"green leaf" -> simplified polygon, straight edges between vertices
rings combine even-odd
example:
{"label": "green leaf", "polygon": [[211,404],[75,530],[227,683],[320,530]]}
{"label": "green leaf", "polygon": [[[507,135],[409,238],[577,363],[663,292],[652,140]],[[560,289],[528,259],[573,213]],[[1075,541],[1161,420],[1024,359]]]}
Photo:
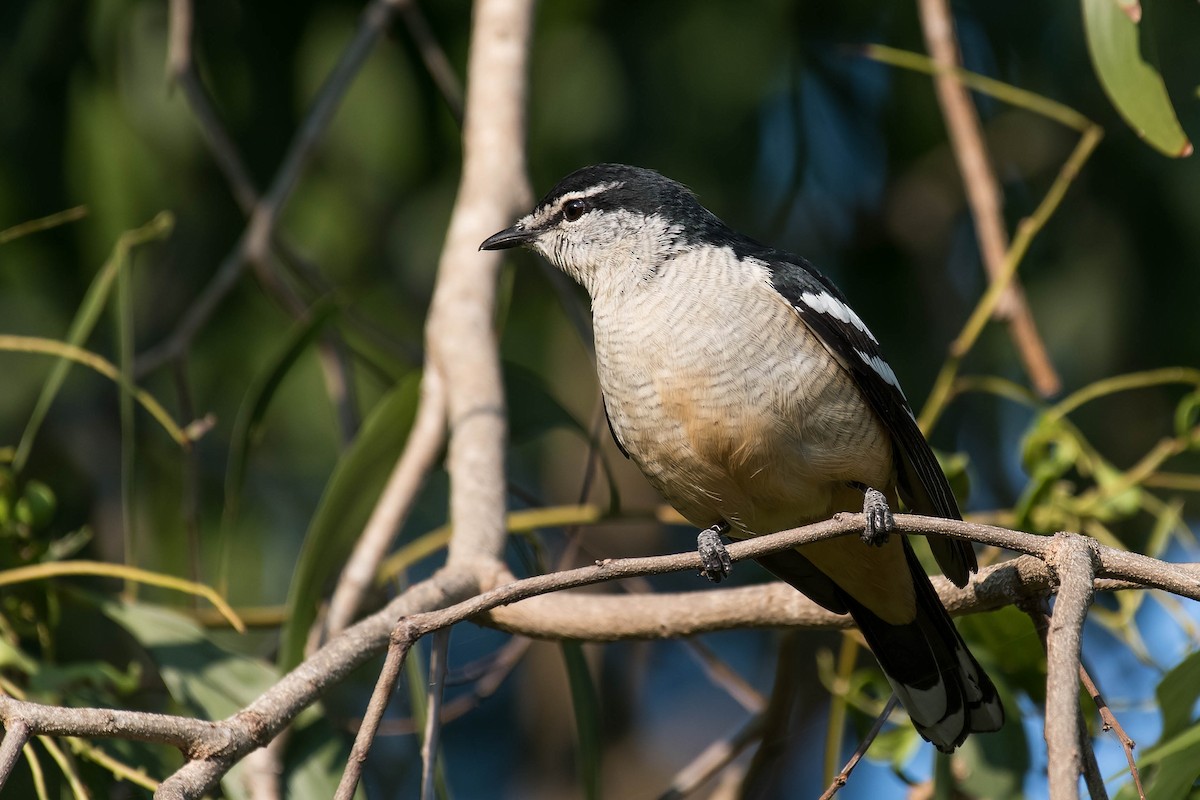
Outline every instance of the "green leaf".
{"label": "green leaf", "polygon": [[1130,127],[1142,138],[1164,154],[1173,157],[1189,156],[1193,148],[1177,119],[1162,78],[1154,68],[1141,59],[1138,38],[1138,23],[1141,18],[1140,0],[1082,0],[1082,10],[1089,51],[1099,80],[1109,98]]}
{"label": "green leaf", "polygon": [[1023,784],[1030,767],[1030,752],[1025,730],[1017,717],[1018,707],[1015,694],[1005,686],[998,669],[989,669],[1009,716],[1009,721],[998,732],[969,736],[955,755],[961,775],[959,786],[968,797],[986,797],[992,800],[1023,797]]}
{"label": "green leaf", "polygon": [[547,384],[537,373],[511,362],[504,362],[503,367],[503,377],[509,416],[510,439],[515,443],[529,440],[555,428],[563,428],[580,434],[586,439],[590,436],[587,427],[578,420],[555,398]]}
{"label": "green leaf", "polygon": [[[173,699],[212,720],[223,719],[242,709],[277,682],[281,674],[269,663],[234,652],[216,643],[205,630],[187,617],[166,608],[134,603],[102,602],[101,610],[131,634],[146,650],[159,668],[159,674]],[[287,750],[284,776],[285,796],[302,800],[323,800],[334,795],[348,752],[345,742],[314,706],[300,714],[293,723],[293,735]],[[225,794],[235,800],[248,800],[242,762],[235,766],[221,782]]]}
{"label": "green leaf", "polygon": [[173,698],[212,719],[220,719],[231,715],[252,701],[278,680],[278,673],[268,663],[237,654],[215,643],[197,623],[170,609],[140,603],[121,603],[109,601],[100,604],[101,611],[131,634],[151,656],[159,668],[164,683]]}
{"label": "green leaf", "polygon": [[[168,236],[174,225],[174,217],[168,212],[161,212],[142,227],[126,231],[119,236],[111,254],[96,276],[84,297],[64,341],[71,345],[79,346],[90,336],[107,301],[113,281],[119,272],[127,269],[131,250],[136,246]],[[23,469],[38,431],[73,363],[69,360],[61,357],[56,362],[40,393],[13,458],[14,470],[19,472]]]}
{"label": "green leaf", "polygon": [[4,637],[0,637],[0,669],[19,671],[27,675],[35,674],[39,667],[39,662],[28,655],[11,643]]}
{"label": "green leaf", "polygon": [[[578,434],[587,442],[592,442],[591,432],[587,426],[573,416],[555,397],[544,379],[539,375],[517,364],[506,361],[502,365],[509,420],[510,441],[515,444],[530,440],[551,430],[562,428]],[[609,513],[619,513],[620,499],[612,466],[604,455],[599,453],[600,465],[608,479],[609,493]],[[608,436],[607,431],[600,435]]]}
{"label": "green leaf", "polygon": [[[290,371],[337,309],[331,304],[318,302],[306,317],[293,325],[276,351],[268,360],[266,368],[256,376],[247,390],[232,429],[228,466],[226,471],[224,516],[222,536],[227,535],[231,524],[236,518],[249,450],[259,431],[259,427],[278,389]],[[221,553],[227,552],[227,547],[221,547]]]}
{"label": "green leaf", "polygon": [[1180,733],[1193,724],[1192,712],[1200,695],[1200,652],[1195,652],[1188,656],[1171,670],[1161,681],[1156,691],[1157,698],[1162,712],[1163,724],[1162,741],[1168,739]]}
{"label": "green leaf", "polygon": [[[967,616],[956,620],[957,627],[998,687],[1014,695],[1019,691],[1027,692],[1036,704],[1043,704],[1045,695],[1046,663],[1040,639],[1028,615],[1011,605],[985,614]],[[1011,716],[1017,708],[1003,694],[1006,709]]]}
{"label": "green leaf", "polygon": [[896,772],[902,771],[918,750],[922,742],[914,727],[906,723],[881,732],[872,743],[866,754],[869,760],[888,763]]}
{"label": "green leaf", "polygon": [[415,372],[385,395],[371,411],[354,440],[335,465],[307,532],[289,589],[287,620],[282,630],[278,664],[283,671],[301,662],[308,632],[316,617],[319,600],[326,583],[342,566],[366,522],[407,439],[414,418],[418,397],[419,377]]}
{"label": "green leaf", "polygon": [[[1162,716],[1162,733],[1156,745],[1144,751],[1138,759],[1138,765],[1142,773],[1148,796],[1158,800],[1180,800],[1192,796],[1193,787],[1200,774],[1200,723],[1193,719],[1193,710],[1200,695],[1200,653],[1193,653],[1178,664],[1160,682],[1156,693]],[[1136,796],[1131,781],[1118,793],[1119,800],[1131,800]]]}
{"label": "green leaf", "polygon": [[601,797],[601,766],[602,760],[600,704],[580,643],[573,641],[565,641],[560,644],[567,671],[576,725],[580,773],[584,797],[595,800]]}
{"label": "green leaf", "polygon": [[[1197,723],[1146,751],[1138,761],[1139,769],[1142,773],[1147,795],[1155,800],[1184,800],[1195,796],[1193,790],[1200,773],[1200,723]],[[1133,798],[1135,793],[1130,785],[1122,788],[1119,798]]]}
{"label": "green leaf", "polygon": [[83,684],[108,690],[126,696],[137,690],[141,684],[142,670],[138,662],[131,662],[125,672],[108,663],[99,661],[83,661],[60,665],[42,663],[28,681],[30,693],[43,698],[53,697],[60,699],[68,696],[73,687]]}
{"label": "green leaf", "polygon": [[1105,462],[1099,461],[1095,466],[1094,477],[1102,492],[1101,502],[1093,509],[1094,516],[1103,521],[1128,518],[1138,512],[1142,503],[1142,493],[1138,485],[1125,485],[1125,474]]}

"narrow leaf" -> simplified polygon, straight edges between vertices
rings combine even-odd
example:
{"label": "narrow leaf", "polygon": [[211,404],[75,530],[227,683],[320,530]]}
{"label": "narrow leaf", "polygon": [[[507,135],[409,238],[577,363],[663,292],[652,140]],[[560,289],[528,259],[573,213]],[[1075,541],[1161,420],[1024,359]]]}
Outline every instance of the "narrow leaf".
{"label": "narrow leaf", "polygon": [[266,368],[256,375],[246,392],[232,429],[229,458],[226,473],[223,536],[227,534],[232,522],[236,519],[249,451],[258,429],[278,389],[301,356],[305,352],[336,310],[332,305],[319,303],[310,310],[306,318],[295,323],[268,362]]}
{"label": "narrow leaf", "polygon": [[281,670],[290,669],[301,661],[309,629],[316,617],[319,599],[326,584],[343,564],[364,526],[407,439],[415,414],[418,396],[419,376],[414,373],[381,399],[369,415],[352,443],[335,465],[307,532],[289,590],[287,621],[283,629],[278,661]]}
{"label": "narrow leaf", "polygon": [[[86,340],[92,331],[105,305],[114,279],[119,271],[126,268],[130,252],[134,247],[169,235],[174,225],[173,216],[168,212],[161,212],[146,225],[121,233],[110,256],[90,286],[70,327],[66,339],[68,344],[76,347]],[[19,472],[23,469],[38,430],[69,371],[70,362],[64,358],[55,365],[42,389],[13,459],[14,468]]]}
{"label": "narrow leaf", "polygon": [[1106,93],[1128,125],[1153,147],[1170,157],[1187,157],[1194,149],[1178,121],[1160,74],[1142,59],[1138,41],[1138,23],[1141,17],[1141,7],[1137,0],[1082,0],[1082,8],[1089,51],[1098,77]]}
{"label": "narrow leaf", "polygon": [[573,641],[565,641],[560,644],[567,670],[577,733],[577,746],[583,794],[589,800],[598,800],[601,796],[601,772],[602,756],[600,707],[598,697],[580,643]]}

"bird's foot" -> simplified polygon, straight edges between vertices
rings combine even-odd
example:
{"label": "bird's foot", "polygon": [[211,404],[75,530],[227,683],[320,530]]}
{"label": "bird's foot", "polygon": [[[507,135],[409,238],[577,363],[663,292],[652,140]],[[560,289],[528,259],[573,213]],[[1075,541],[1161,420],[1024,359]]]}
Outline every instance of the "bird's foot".
{"label": "bird's foot", "polygon": [[715,583],[719,583],[731,573],[731,560],[721,537],[729,528],[727,523],[722,522],[713,525],[701,531],[697,537],[697,550],[703,565],[699,574]]}
{"label": "bird's foot", "polygon": [[864,494],[864,500],[863,511],[866,522],[864,530],[860,538],[866,544],[871,546],[880,547],[887,543],[891,532],[895,527],[895,521],[884,494],[873,488],[866,488]]}

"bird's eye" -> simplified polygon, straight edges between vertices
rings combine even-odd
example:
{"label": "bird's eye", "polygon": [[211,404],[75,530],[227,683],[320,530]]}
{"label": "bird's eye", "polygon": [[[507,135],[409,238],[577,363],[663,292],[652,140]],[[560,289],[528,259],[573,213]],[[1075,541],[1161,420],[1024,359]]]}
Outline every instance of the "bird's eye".
{"label": "bird's eye", "polygon": [[581,218],[588,208],[587,202],[583,199],[573,199],[564,204],[563,209],[563,215],[566,221],[573,222]]}

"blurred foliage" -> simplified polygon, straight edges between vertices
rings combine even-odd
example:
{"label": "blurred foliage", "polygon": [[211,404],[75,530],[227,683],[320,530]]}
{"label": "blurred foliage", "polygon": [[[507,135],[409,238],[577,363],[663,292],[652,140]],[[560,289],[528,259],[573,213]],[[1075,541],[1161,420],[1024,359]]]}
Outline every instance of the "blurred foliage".
{"label": "blurred foliage", "polygon": [[[237,245],[246,222],[183,92],[167,84],[168,5],[156,0],[0,4],[0,580],[0,689],[32,700],[220,717],[243,705],[301,657],[311,625],[409,430],[419,377],[422,325],[459,171],[458,126],[402,22],[374,48],[284,208],[274,261],[242,276],[177,362],[145,368]],[[959,4],[955,9],[966,69],[992,80],[972,83],[1012,228],[1040,206],[1089,119],[1105,134],[1021,260],[1020,276],[1067,393],[1060,399],[1033,396],[1002,326],[988,325],[939,384],[947,348],[987,288],[931,81],[903,53],[923,49],[915,6],[874,1],[705,3],[545,3],[539,8],[531,74],[529,154],[537,191],[582,164],[607,160],[649,165],[686,182],[736,229],[809,257],[838,282],[879,337],[914,402],[936,386],[933,442],[976,517],[1043,533],[1067,528],[1155,556],[1195,561],[1194,522],[1200,482],[1200,343],[1194,301],[1200,294],[1200,166],[1181,155],[1200,128],[1200,13],[1193,4],[1089,0],[1074,4]],[[442,742],[446,785],[455,797],[646,796],[748,713],[675,645],[528,646],[513,660],[502,633],[460,625],[452,637],[447,707],[455,710]],[[689,548],[691,535],[655,521],[658,499],[594,424],[598,408],[580,292],[521,255],[502,281],[502,343],[511,416],[511,563],[518,574],[550,569],[578,546],[584,559]],[[260,190],[268,185],[329,70],[353,34],[362,5],[327,0],[243,3],[215,0],[197,5],[195,60],[218,116]],[[1189,797],[1198,776],[1196,609],[1152,592],[1098,597],[1085,636],[1085,656],[1142,756],[1152,797]],[[1012,721],[1001,735],[974,737],[940,773],[972,797],[1012,797],[1045,793],[1040,729],[1045,667],[1036,632],[1016,608],[963,619],[961,628],[1002,692]],[[829,634],[810,634],[788,740],[771,742],[780,793],[815,797],[825,762],[846,756],[887,700],[888,689],[869,656]],[[142,796],[181,762],[177,752],[145,743],[40,739],[30,744],[9,788],[14,796]],[[298,722],[285,754],[288,797],[330,796],[378,663],[365,666]],[[397,699],[369,761],[365,790],[373,797],[411,797],[419,779],[425,671],[409,659],[409,700]],[[380,576],[374,605],[432,571],[448,536],[445,474],[433,474]],[[895,796],[932,776],[931,752],[898,712],[841,795]],[[769,692],[775,652],[770,632],[729,632],[705,642],[753,690]],[[463,76],[470,28],[467,1],[420,5],[456,73]],[[1122,749],[1098,733],[1100,769],[1131,797]],[[199,596],[215,585],[254,629],[239,634]],[[697,588],[693,576],[661,576],[640,589]],[[246,796],[236,772],[222,784],[226,796]],[[601,469],[585,479],[597,434]],[[734,582],[764,579],[747,565]]]}

